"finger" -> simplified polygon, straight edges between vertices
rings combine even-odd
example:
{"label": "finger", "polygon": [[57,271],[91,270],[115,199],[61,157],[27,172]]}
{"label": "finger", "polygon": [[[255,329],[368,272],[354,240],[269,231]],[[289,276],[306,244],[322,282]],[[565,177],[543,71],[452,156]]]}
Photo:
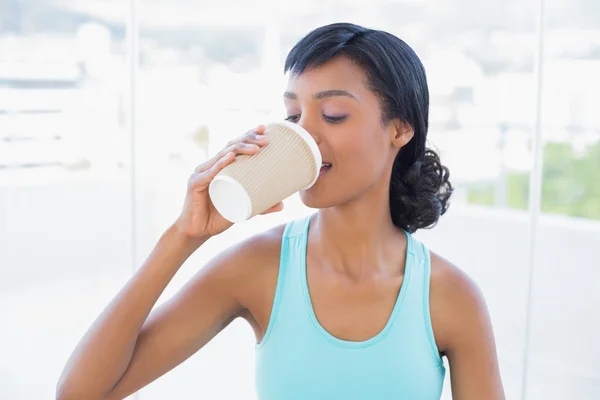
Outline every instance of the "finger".
{"label": "finger", "polygon": [[226,166],[230,164],[235,160],[236,154],[235,152],[228,152],[207,171],[203,174],[208,182],[211,182],[219,172],[223,170]]}
{"label": "finger", "polygon": [[197,166],[194,172],[197,173],[201,173],[206,171],[213,167],[216,163],[229,153],[233,153],[236,155],[252,155],[256,154],[260,150],[260,146],[252,143],[239,142],[229,146],[210,159],[206,162]]}
{"label": "finger", "polygon": [[190,179],[189,185],[195,189],[199,188],[203,188],[209,185],[210,183],[220,171],[221,171],[228,165],[234,161],[236,154],[233,152],[228,152],[216,162],[209,168],[202,172],[194,173]]}
{"label": "finger", "polygon": [[240,153],[234,149],[241,143],[245,143],[259,146],[260,147],[264,147],[268,142],[268,137],[264,135],[265,131],[264,125],[259,125],[258,127],[235,139],[227,144],[226,148],[221,151],[204,163],[197,166],[194,171],[196,173],[206,171],[227,153],[233,151],[239,154],[254,154],[245,152],[248,148]]}
{"label": "finger", "polygon": [[243,142],[255,144],[259,145],[260,147],[264,147],[269,142],[269,138],[267,135],[258,133],[249,133],[248,135],[244,137]]}
{"label": "finger", "polygon": [[281,202],[260,213],[260,215],[264,215],[276,212],[279,212],[283,210],[284,206],[283,202]]}
{"label": "finger", "polygon": [[259,125],[257,128],[250,130],[244,134],[230,142],[229,145],[234,144],[240,142],[250,142],[255,141],[262,142],[269,139],[265,132],[265,128],[263,125]]}
{"label": "finger", "polygon": [[262,147],[262,146],[266,145],[268,141],[268,137],[265,133],[264,125],[259,127],[246,133],[246,134],[237,139],[236,142],[243,142],[256,144]]}

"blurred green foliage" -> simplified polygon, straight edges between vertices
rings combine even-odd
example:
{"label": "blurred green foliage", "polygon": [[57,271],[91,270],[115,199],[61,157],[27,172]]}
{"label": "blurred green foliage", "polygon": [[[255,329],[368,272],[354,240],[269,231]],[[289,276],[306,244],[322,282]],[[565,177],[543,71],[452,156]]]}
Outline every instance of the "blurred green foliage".
{"label": "blurred green foliage", "polygon": [[[570,144],[560,143],[549,143],[544,147],[542,198],[541,208],[543,212],[568,216],[596,219],[600,219],[600,142],[587,148],[583,154],[578,154]],[[507,181],[506,186],[507,195],[506,204],[509,208],[526,210],[528,205],[529,173],[509,172],[506,176]],[[495,183],[490,183],[468,188],[467,197],[469,203],[484,205],[494,205],[495,197]]]}

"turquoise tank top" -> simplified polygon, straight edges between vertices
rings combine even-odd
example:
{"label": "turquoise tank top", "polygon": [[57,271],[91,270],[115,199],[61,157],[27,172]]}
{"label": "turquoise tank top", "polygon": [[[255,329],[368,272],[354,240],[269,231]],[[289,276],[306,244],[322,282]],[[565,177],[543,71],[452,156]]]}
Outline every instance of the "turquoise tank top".
{"label": "turquoise tank top", "polygon": [[271,316],[264,337],[256,349],[256,389],[259,400],[348,400],[353,399],[372,400],[431,400],[440,400],[445,373],[445,368],[434,340],[429,311],[429,292],[430,262],[429,253],[423,245],[407,233],[408,244],[404,278],[396,303],[385,327],[375,337],[359,342],[342,340],[333,336],[322,327],[315,316],[308,290],[306,271],[306,252],[310,216],[287,224],[283,237],[278,279]]}

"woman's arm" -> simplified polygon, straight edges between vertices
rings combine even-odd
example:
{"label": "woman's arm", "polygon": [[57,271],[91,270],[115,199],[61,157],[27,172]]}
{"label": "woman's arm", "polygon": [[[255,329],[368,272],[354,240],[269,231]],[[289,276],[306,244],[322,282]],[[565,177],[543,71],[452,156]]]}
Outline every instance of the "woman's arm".
{"label": "woman's arm", "polygon": [[[208,186],[217,173],[234,160],[237,154],[255,155],[266,142],[262,126],[233,142],[223,151],[197,168],[190,178],[183,209],[175,224],[163,234],[150,256],[92,325],[69,359],[57,386],[57,400],[115,400],[124,398],[173,368],[196,352],[235,317],[242,307],[237,295],[245,285],[252,284],[243,271],[252,270],[253,261],[246,250],[253,245],[256,253],[256,243],[263,240],[260,236],[227,251],[206,266],[170,301],[151,313],[161,294],[187,258],[209,238],[229,228],[232,224],[217,213],[208,196]],[[264,213],[281,210],[280,203]]]}
{"label": "woman's arm", "polygon": [[459,269],[433,253],[431,254],[432,270],[430,302],[433,327],[439,350],[447,356],[449,363],[453,400],[504,400],[505,396],[499,370],[494,334],[486,304],[481,292],[472,280]]}
{"label": "woman's arm", "polygon": [[[60,379],[57,390],[57,399],[112,399],[123,398],[138,389],[156,376],[165,372],[194,350],[195,344],[181,335],[193,327],[186,323],[182,325],[179,320],[192,308],[193,296],[190,289],[185,290],[170,303],[158,310],[146,321],[157,300],[180,267],[196,247],[173,226],[163,235],[146,261],[92,325],[71,356]],[[228,298],[213,299],[210,309],[224,319],[229,310],[235,307]],[[174,351],[171,358],[159,357],[160,368],[144,365],[144,363],[155,363],[147,357],[163,351],[165,342],[169,351]],[[202,326],[211,325],[216,316],[204,314],[198,323]],[[201,285],[208,280],[199,278],[193,286]],[[156,340],[162,340],[161,346],[156,346]],[[182,327],[180,334],[175,330]]]}
{"label": "woman's arm", "polygon": [[79,344],[69,360],[58,384],[57,400],[121,400],[140,389],[183,362],[206,344],[244,310],[244,293],[259,290],[252,285],[259,285],[266,257],[279,250],[281,238],[281,228],[279,227],[249,239],[227,250],[212,260],[197,273],[172,299],[151,312],[152,307],[190,250],[186,242],[175,230],[169,229],[162,237],[148,259],[95,322]]}

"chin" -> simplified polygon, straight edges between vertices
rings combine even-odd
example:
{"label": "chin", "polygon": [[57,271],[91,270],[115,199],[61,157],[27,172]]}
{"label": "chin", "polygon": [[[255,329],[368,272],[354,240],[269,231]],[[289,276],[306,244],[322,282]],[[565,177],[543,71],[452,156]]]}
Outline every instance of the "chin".
{"label": "chin", "polygon": [[337,205],[341,203],[338,199],[334,199],[329,195],[321,190],[319,190],[320,188],[314,186],[307,190],[299,192],[299,196],[301,200],[304,205],[310,208],[316,209],[320,209],[329,208]]}

